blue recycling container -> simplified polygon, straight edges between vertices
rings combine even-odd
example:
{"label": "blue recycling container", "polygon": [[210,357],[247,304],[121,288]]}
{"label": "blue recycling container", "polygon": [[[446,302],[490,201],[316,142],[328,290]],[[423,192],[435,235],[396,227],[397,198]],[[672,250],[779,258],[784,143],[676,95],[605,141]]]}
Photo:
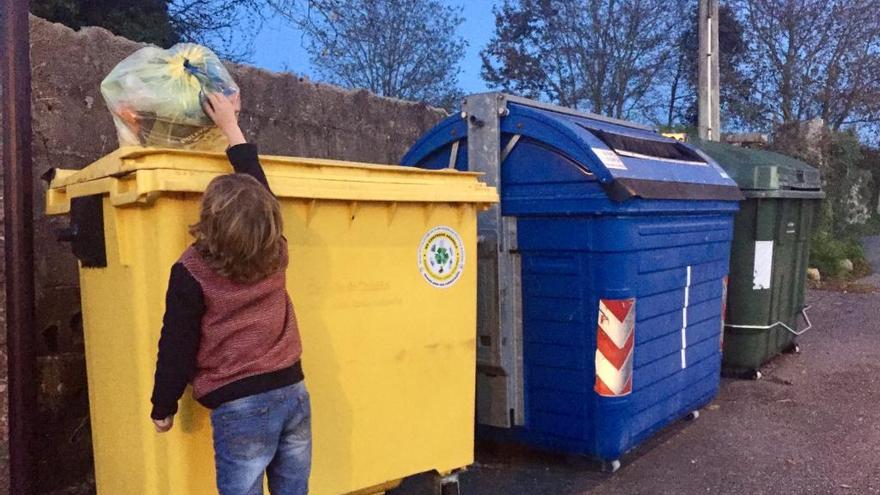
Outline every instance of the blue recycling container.
{"label": "blue recycling container", "polygon": [[620,456],[665,426],[695,411],[713,399],[719,388],[724,303],[734,216],[742,196],[734,181],[708,155],[638,124],[575,111],[499,93],[483,93],[466,98],[461,114],[450,116],[422,137],[401,160],[405,166],[483,172],[486,182],[500,189],[501,205],[481,214],[479,258],[477,416],[480,433],[552,450],[596,457],[618,468]]}

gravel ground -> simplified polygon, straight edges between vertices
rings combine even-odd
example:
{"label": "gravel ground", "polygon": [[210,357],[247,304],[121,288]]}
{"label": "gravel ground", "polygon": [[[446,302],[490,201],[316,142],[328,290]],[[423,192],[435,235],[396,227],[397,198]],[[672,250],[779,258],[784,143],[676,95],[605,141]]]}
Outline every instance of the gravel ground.
{"label": "gravel ground", "polygon": [[[476,464],[461,476],[462,495],[607,494],[691,494],[704,493],[735,494],[861,494],[880,493],[880,379],[880,292],[861,294],[812,290],[808,295],[814,328],[800,339],[801,355],[781,355],[763,367],[764,378],[758,381],[724,380],[719,398],[705,408],[697,421],[677,423],[624,459],[624,466],[613,477],[599,473],[589,461],[500,446],[478,445]],[[424,485],[409,482],[394,494],[425,493]]]}

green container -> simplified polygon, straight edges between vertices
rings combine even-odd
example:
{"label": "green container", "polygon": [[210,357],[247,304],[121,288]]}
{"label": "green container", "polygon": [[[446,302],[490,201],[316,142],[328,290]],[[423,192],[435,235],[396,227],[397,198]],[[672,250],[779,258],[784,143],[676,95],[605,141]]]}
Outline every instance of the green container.
{"label": "green container", "polygon": [[810,328],[804,301],[810,242],[823,195],[819,171],[803,162],[777,153],[733,146],[716,142],[696,141],[695,145],[718,162],[737,183],[745,196],[735,220],[728,288],[723,349],[723,375],[759,378],[759,368],[768,360],[781,352],[797,350],[796,337]]}

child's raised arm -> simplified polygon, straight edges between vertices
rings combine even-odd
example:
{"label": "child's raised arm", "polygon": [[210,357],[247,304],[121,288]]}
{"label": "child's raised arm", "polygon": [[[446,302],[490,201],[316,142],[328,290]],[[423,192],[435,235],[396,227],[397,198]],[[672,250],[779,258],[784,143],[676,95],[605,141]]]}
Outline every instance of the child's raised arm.
{"label": "child's raised arm", "polygon": [[230,97],[228,97],[220,93],[208,93],[203,107],[205,112],[214,122],[223,134],[227,137],[230,147],[245,143],[247,143],[238,123],[238,115],[241,109],[240,94],[236,93]]}
{"label": "child's raised arm", "polygon": [[227,138],[230,146],[227,150],[227,155],[236,173],[251,175],[269,190],[268,182],[258,158],[257,146],[247,142],[238,123],[238,115],[241,107],[239,94],[237,93],[230,97],[217,93],[210,93],[206,98],[205,111]]}

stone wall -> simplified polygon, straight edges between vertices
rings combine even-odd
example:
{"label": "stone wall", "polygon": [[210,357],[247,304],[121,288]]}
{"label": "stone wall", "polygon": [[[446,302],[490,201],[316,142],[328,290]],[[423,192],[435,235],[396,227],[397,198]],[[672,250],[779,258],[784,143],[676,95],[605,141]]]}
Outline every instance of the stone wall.
{"label": "stone wall", "polygon": [[[101,28],[88,28],[78,31],[31,17],[31,47],[33,87],[35,204],[37,313],[40,363],[40,477],[49,489],[74,482],[88,474],[90,451],[87,398],[82,351],[82,321],[79,308],[76,261],[66,246],[54,241],[53,232],[65,219],[49,219],[42,214],[45,186],[37,177],[51,168],[81,168],[117,147],[114,126],[99,91],[100,81],[119,61],[143,45],[120,38]],[[364,91],[347,91],[287,74],[279,74],[241,65],[229,67],[243,93],[242,125],[247,135],[259,144],[263,153],[386,163],[396,163],[414,141],[446,115],[443,111],[421,104],[381,98]],[[3,391],[0,407],[4,424],[6,417],[5,352],[0,352],[0,387]],[[6,462],[1,463],[0,480],[6,481]],[[0,455],[7,455],[4,433]]]}

